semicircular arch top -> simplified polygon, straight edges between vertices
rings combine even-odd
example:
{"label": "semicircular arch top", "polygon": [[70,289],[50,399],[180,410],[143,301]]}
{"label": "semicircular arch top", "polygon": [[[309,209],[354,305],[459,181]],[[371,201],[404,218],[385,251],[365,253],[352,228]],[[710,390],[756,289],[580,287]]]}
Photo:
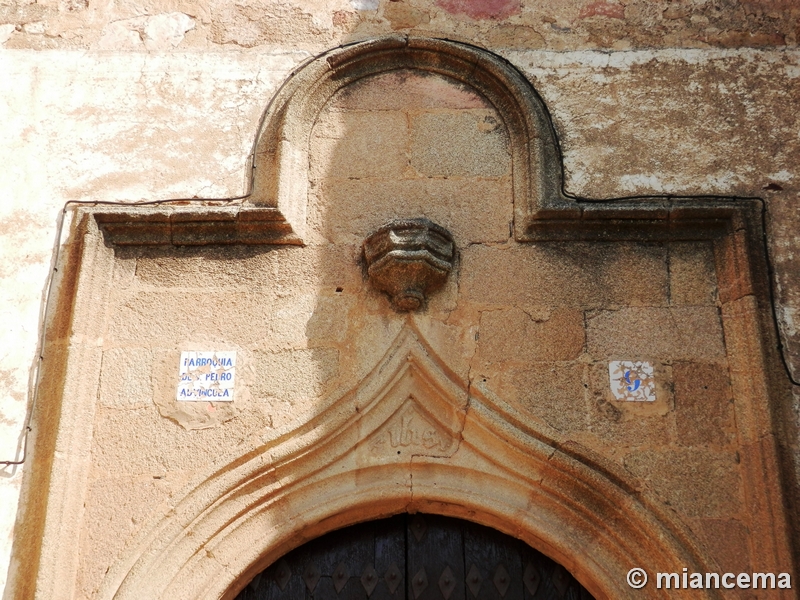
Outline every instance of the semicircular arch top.
{"label": "semicircular arch top", "polygon": [[316,118],[327,102],[340,90],[364,78],[392,71],[407,69],[439,75],[474,89],[498,112],[508,131],[512,164],[515,236],[523,239],[533,221],[552,216],[578,218],[580,209],[562,193],[563,177],[560,153],[551,120],[543,101],[527,79],[507,61],[489,52],[466,44],[437,39],[392,36],[339,48],[322,55],[297,70],[271,102],[262,119],[252,160],[254,171],[252,200],[255,204],[277,208],[301,239],[305,235],[309,172],[309,141]]}

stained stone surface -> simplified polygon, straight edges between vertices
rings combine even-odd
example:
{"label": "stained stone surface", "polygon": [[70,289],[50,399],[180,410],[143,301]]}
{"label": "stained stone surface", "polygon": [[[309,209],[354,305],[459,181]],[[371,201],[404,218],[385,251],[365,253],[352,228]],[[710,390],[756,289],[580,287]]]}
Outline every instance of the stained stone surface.
{"label": "stained stone surface", "polygon": [[[454,272],[416,325],[459,378],[485,386],[531,419],[593,449],[636,477],[679,515],[720,562],[745,571],[753,557],[718,544],[721,535],[747,540],[738,430],[751,416],[735,414],[731,378],[712,251],[706,242],[519,245],[512,240],[511,170],[503,121],[484,99],[445,79],[398,73],[359,84],[326,105],[313,131],[308,244],[303,248],[218,249],[210,254],[183,248],[117,253],[103,334],[90,342],[122,366],[103,365],[97,409],[77,596],[93,598],[108,568],[154,510],[168,506],[184,484],[228,449],[257,433],[270,441],[313,417],[327,401],[361,381],[395,342],[404,322],[363,279],[359,259],[362,238],[390,218],[425,216],[451,230],[459,250]],[[29,399],[29,373],[37,353],[42,301],[61,209],[67,201],[146,201],[170,198],[228,198],[247,192],[246,162],[262,111],[280,84],[301,61],[340,42],[397,30],[467,38],[499,51],[530,78],[548,105],[561,141],[568,192],[598,198],[646,194],[728,194],[766,198],[770,251],[776,271],[778,315],[791,369],[798,353],[798,230],[800,55],[796,49],[798,12],[791,2],[745,2],[722,11],[673,3],[553,2],[541,11],[524,2],[418,2],[254,3],[248,8],[226,2],[95,5],[72,1],[1,5],[0,108],[6,142],[0,146],[2,315],[0,461],[15,458]],[[242,349],[243,395],[232,406],[189,415],[171,413],[175,374],[163,368],[188,346],[225,342]],[[617,405],[608,395],[608,360],[652,359],[667,394],[647,409]],[[392,447],[391,435],[425,451],[454,448],[450,432],[405,412],[387,427],[382,447]],[[0,587],[4,584],[23,469],[6,467],[0,480]],[[152,363],[150,377],[133,379],[135,364]]]}

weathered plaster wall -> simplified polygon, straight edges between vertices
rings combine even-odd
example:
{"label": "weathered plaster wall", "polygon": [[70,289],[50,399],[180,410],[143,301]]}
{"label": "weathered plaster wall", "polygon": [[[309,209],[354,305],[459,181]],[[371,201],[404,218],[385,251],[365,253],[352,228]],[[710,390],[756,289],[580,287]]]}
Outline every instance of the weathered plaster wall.
{"label": "weathered plaster wall", "polygon": [[[24,425],[29,374],[36,355],[40,308],[51,264],[52,251],[60,210],[68,200],[128,201],[172,197],[226,197],[243,193],[244,165],[262,108],[291,69],[306,54],[289,51],[264,57],[234,53],[205,57],[199,54],[161,56],[107,54],[88,57],[80,53],[5,51],[0,54],[2,100],[0,110],[8,138],[2,149],[2,251],[4,258],[2,294],[4,323],[2,334],[3,401],[0,410],[0,461],[20,458],[19,437]],[[5,580],[22,470],[18,467],[5,467],[0,481],[1,581]],[[207,144],[205,151],[193,158],[185,154],[192,144]]]}
{"label": "weathered plaster wall", "polygon": [[[179,197],[229,197],[246,190],[244,165],[263,107],[292,68],[311,55],[337,44],[397,30],[466,39],[500,51],[530,77],[552,111],[564,148],[568,191],[592,197],[658,193],[700,193],[762,195],[769,201],[771,238],[783,302],[780,314],[787,336],[797,336],[798,229],[800,222],[797,200],[800,152],[796,106],[800,105],[800,53],[790,48],[797,43],[798,9],[792,1],[729,3],[554,3],[546,9],[516,2],[379,2],[357,0],[318,4],[208,3],[13,3],[0,5],[0,39],[6,38],[0,57],[0,116],[6,139],[0,148],[3,231],[0,241],[3,309],[0,426],[0,460],[15,459],[23,426],[30,371],[36,355],[40,306],[47,279],[59,210],[69,200],[137,201]],[[4,581],[22,470],[6,467],[0,481],[0,586]],[[615,50],[647,49],[623,52],[594,52],[592,48]]]}
{"label": "weathered plaster wall", "polygon": [[297,44],[317,52],[347,41],[359,40],[396,31],[413,31],[417,34],[460,39],[493,48],[503,47],[563,50],[598,48],[619,50],[654,47],[769,47],[798,44],[800,9],[793,0],[655,0],[570,0],[542,3],[529,0],[352,0],[314,1],[248,0],[229,2],[222,0],[128,0],[124,1],[50,0],[39,2],[20,0],[0,3],[0,38],[8,48],[61,49],[166,50],[178,46],[202,49],[271,46]]}

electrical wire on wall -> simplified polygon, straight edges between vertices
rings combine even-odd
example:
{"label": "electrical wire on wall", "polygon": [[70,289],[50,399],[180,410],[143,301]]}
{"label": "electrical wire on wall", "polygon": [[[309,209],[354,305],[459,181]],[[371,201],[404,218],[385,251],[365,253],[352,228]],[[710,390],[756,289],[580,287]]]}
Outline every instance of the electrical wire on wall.
{"label": "electrical wire on wall", "polygon": [[[28,452],[28,443],[34,411],[38,399],[41,368],[44,357],[46,322],[60,261],[62,235],[67,212],[71,207],[82,206],[110,206],[133,207],[178,204],[182,205],[191,204],[207,206],[211,203],[218,203],[225,206],[246,200],[252,195],[254,186],[256,145],[258,141],[258,135],[253,143],[248,158],[250,167],[247,174],[245,194],[229,198],[178,198],[152,201],[130,202],[100,201],[67,201],[58,215],[51,267],[47,280],[39,318],[39,335],[36,358],[29,379],[27,396],[30,400],[24,427],[19,439],[17,453],[22,450],[21,456],[17,460],[0,461],[0,466],[17,466],[25,463]],[[280,93],[293,77],[309,63],[323,55],[322,54],[308,58],[296,66],[278,88],[260,117],[257,129],[260,133],[267,114]]]}
{"label": "electrical wire on wall", "polygon": [[[769,299],[773,324],[775,330],[778,353],[787,378],[795,386],[800,386],[800,382],[795,377],[786,354],[786,350],[783,343],[782,330],[778,316],[774,288],[777,280],[769,249],[767,229],[767,219],[768,213],[766,201],[762,197],[752,196],[694,195],[687,196],[681,195],[651,195],[623,196],[604,199],[591,199],[579,197],[567,191],[565,185],[566,178],[564,158],[559,137],[555,127],[555,122],[547,104],[535,88],[531,85],[532,92],[540,101],[547,118],[556,149],[560,171],[561,192],[563,196],[583,204],[655,200],[659,201],[678,200],[691,200],[704,199],[709,201],[722,199],[735,202],[758,201],[761,207],[760,214],[760,223],[761,241],[767,269]],[[509,67],[515,70],[522,77],[527,79],[523,73],[514,65],[510,61],[506,61]],[[771,184],[765,189],[774,189]]]}
{"label": "electrical wire on wall", "polygon": [[[782,333],[783,329],[778,318],[774,287],[777,281],[775,271],[770,254],[767,230],[767,219],[768,213],[767,204],[763,197],[753,196],[693,195],[689,196],[677,195],[647,195],[614,197],[606,199],[593,199],[581,198],[567,191],[565,185],[565,175],[564,158],[559,137],[555,127],[555,122],[547,104],[535,88],[531,85],[531,91],[540,100],[542,108],[546,114],[558,157],[560,172],[561,191],[562,195],[579,203],[587,204],[592,203],[609,203],[626,201],[667,200],[694,200],[698,199],[717,200],[723,199],[736,202],[753,201],[758,201],[761,207],[760,214],[760,223],[761,241],[767,269],[769,301],[772,320],[775,330],[778,353],[787,378],[793,386],[800,386],[800,382],[793,374],[783,341]],[[525,79],[528,79],[514,64],[506,60],[507,65]],[[769,184],[766,189],[774,189],[773,184]]]}

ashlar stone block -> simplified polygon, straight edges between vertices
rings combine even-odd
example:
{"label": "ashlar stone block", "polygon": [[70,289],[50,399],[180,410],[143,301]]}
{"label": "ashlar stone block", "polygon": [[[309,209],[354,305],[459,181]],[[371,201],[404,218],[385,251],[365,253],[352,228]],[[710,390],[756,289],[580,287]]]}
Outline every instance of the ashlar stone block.
{"label": "ashlar stone block", "polygon": [[580,432],[586,428],[588,416],[586,391],[584,384],[586,365],[579,362],[537,362],[524,366],[517,365],[491,368],[481,372],[482,384],[487,386],[532,417],[561,432]]}
{"label": "ashlar stone block", "polygon": [[670,305],[711,305],[717,300],[716,275],[713,248],[708,244],[696,242],[674,242],[669,244],[669,279]]}
{"label": "ashlar stone block", "polygon": [[699,527],[700,535],[723,571],[738,573],[751,571],[750,557],[748,550],[748,532],[746,527],[739,519],[701,519]]}
{"label": "ashlar stone block", "polygon": [[336,95],[330,102],[330,108],[342,110],[407,110],[420,111],[434,109],[490,109],[488,102],[471,89],[446,77],[417,72],[407,69],[401,69],[366,78],[347,87]]}
{"label": "ashlar stone block", "polygon": [[639,357],[653,357],[661,359],[725,359],[725,349],[721,323],[717,307],[686,307],[658,308],[636,307],[597,311],[587,314],[587,341],[589,353],[596,358],[614,358],[633,359]]}
{"label": "ashlar stone block", "polygon": [[254,368],[256,372],[252,393],[257,397],[277,398],[283,401],[295,402],[308,401],[318,398],[328,389],[339,368],[337,350],[332,348],[312,348],[314,349],[273,352],[265,351],[254,352]]}
{"label": "ashlar stone block", "polygon": [[462,274],[461,285],[462,301],[488,306],[499,307],[504,305],[529,306],[557,306],[577,308],[598,308],[609,305],[648,306],[667,306],[667,274],[664,248],[655,245],[573,243],[546,243],[533,246],[513,245],[506,247],[483,245],[471,246],[462,252]]}
{"label": "ashlar stone block", "polygon": [[349,111],[337,112],[332,111],[322,114],[312,132],[310,160],[311,177],[314,181],[324,177],[365,178],[390,177],[404,172],[408,161],[406,153],[408,144],[406,115],[398,111]]}
{"label": "ashlar stone block", "polygon": [[527,363],[533,361],[569,361],[578,358],[583,352],[585,342],[583,312],[572,309],[555,309],[544,318],[536,313],[527,312],[520,308],[515,307],[507,309],[482,311],[480,318],[478,350],[480,364],[485,365],[493,363]]}
{"label": "ashlar stone block", "polygon": [[152,404],[153,397],[152,365],[154,358],[152,350],[148,348],[114,348],[104,352],[100,378],[100,405],[111,408],[124,409],[134,408]]}
{"label": "ashlar stone block", "polygon": [[425,217],[448,229],[453,235],[456,245],[460,247],[477,242],[503,242],[509,239],[513,212],[511,182],[509,178],[491,179],[461,178],[379,179],[363,180],[335,177],[322,180],[315,194],[310,198],[309,220],[319,241],[360,244],[364,237],[390,219]]}
{"label": "ashlar stone block", "polygon": [[738,517],[744,505],[742,493],[742,482],[736,453],[697,449],[667,451],[651,450],[633,451],[624,458],[624,465],[629,471],[644,481],[667,503],[687,517],[732,518]]}
{"label": "ashlar stone block", "polygon": [[703,445],[717,447],[726,447],[735,440],[735,424],[732,393],[728,369],[724,365],[694,361],[692,362],[677,362],[673,364],[676,421],[678,434],[677,440],[679,444],[687,446]]}
{"label": "ashlar stone block", "polygon": [[500,177],[509,172],[511,163],[507,137],[502,121],[495,111],[484,110],[426,113],[411,116],[410,165],[421,175],[431,177],[475,176],[488,177]]}

